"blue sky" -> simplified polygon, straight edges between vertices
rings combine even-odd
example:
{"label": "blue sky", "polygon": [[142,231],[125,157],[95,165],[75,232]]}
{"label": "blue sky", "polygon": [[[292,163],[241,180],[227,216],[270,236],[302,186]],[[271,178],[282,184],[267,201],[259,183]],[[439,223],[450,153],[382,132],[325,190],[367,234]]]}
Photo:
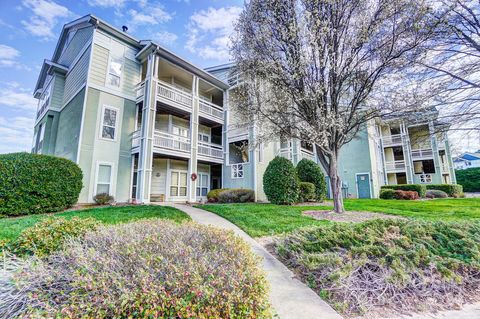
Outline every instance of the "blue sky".
{"label": "blue sky", "polygon": [[127,25],[130,33],[138,39],[153,39],[179,55],[199,66],[205,67],[228,62],[228,39],[232,29],[232,24],[241,11],[243,0],[171,0],[167,1],[141,0],[81,0],[73,1],[51,0],[0,0],[0,153],[30,150],[32,141],[34,118],[37,104],[32,94],[43,60],[51,58],[60,32],[64,24],[86,14],[91,13],[118,27]]}

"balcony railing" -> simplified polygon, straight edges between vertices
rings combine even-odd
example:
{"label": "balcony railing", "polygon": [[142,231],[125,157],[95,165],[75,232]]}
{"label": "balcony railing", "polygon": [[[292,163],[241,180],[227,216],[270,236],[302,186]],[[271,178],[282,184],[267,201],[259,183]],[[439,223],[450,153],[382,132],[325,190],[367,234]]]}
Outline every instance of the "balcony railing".
{"label": "balcony railing", "polygon": [[158,97],[162,98],[168,101],[176,103],[183,107],[190,109],[192,108],[192,94],[183,91],[160,80],[158,84],[157,93]]}
{"label": "balcony railing", "polygon": [[154,138],[153,143],[154,147],[156,147],[184,152],[190,152],[190,139],[183,137],[164,132],[156,130],[154,133]]}
{"label": "balcony railing", "polygon": [[142,81],[141,83],[137,85],[135,89],[136,97],[137,101],[141,99],[144,95],[145,89],[145,81]]}
{"label": "balcony railing", "polygon": [[277,155],[288,159],[291,160],[292,160],[292,149],[290,148],[283,148],[278,151]]}
{"label": "balcony railing", "polygon": [[310,151],[305,149],[301,149],[300,157],[302,157],[299,159],[307,159],[316,162],[313,152]]}
{"label": "balcony railing", "polygon": [[404,159],[400,161],[393,161],[387,162],[385,163],[385,167],[387,172],[394,172],[405,171],[406,167]]}
{"label": "balcony railing", "polygon": [[140,130],[136,130],[138,131],[133,132],[132,137],[132,148],[139,147],[140,145]]}
{"label": "balcony railing", "polygon": [[208,143],[203,143],[199,142],[198,145],[198,154],[219,159],[223,159],[223,147],[220,145]]}
{"label": "balcony railing", "polygon": [[382,136],[382,143],[384,147],[394,146],[397,145],[401,145],[403,140],[402,136],[401,134],[398,134],[394,135]]}
{"label": "balcony railing", "polygon": [[423,159],[428,158],[433,158],[433,150],[431,149],[417,149],[411,151],[411,155],[413,160]]}
{"label": "balcony railing", "polygon": [[223,111],[221,107],[213,103],[200,99],[199,102],[199,112],[213,117],[222,121],[223,121]]}

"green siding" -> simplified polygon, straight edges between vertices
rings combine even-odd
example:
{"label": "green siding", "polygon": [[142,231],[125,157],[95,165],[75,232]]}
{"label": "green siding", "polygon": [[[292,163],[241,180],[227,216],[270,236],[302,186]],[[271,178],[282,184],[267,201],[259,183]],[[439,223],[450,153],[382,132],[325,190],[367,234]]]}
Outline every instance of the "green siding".
{"label": "green siding", "polygon": [[90,57],[90,49],[87,49],[73,68],[67,75],[65,79],[65,85],[63,99],[63,103],[66,103],[85,82],[86,82]]}
{"label": "green siding", "polygon": [[55,155],[69,159],[73,161],[76,161],[79,139],[81,120],[82,120],[83,104],[85,96],[85,89],[83,89],[70,101],[60,113],[58,121],[58,127],[55,146]]}
{"label": "green siding", "polygon": [[92,37],[93,32],[94,28],[91,26],[77,30],[75,34],[72,39],[68,45],[64,50],[60,58],[58,63],[66,66],[70,67],[79,53]]}
{"label": "green siding", "polygon": [[65,78],[63,75],[59,74],[55,74],[54,78],[52,82],[53,85],[51,94],[50,107],[56,109],[60,109],[63,105],[63,98],[65,83]]}

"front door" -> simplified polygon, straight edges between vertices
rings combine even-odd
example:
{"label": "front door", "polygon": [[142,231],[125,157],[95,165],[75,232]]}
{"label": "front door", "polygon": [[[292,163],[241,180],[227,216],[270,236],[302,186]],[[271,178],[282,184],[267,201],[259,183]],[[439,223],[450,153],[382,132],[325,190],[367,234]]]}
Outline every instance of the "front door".
{"label": "front door", "polygon": [[187,171],[183,171],[173,170],[171,171],[170,192],[170,196],[174,198],[179,199],[182,197],[186,198],[187,194]]}
{"label": "front door", "polygon": [[205,199],[209,190],[209,175],[204,173],[199,173],[198,176],[197,187],[196,191],[197,199],[201,198]]}
{"label": "front door", "polygon": [[370,183],[369,174],[365,173],[366,174],[357,174],[356,177],[357,188],[358,194],[358,198],[371,198],[370,189]]}

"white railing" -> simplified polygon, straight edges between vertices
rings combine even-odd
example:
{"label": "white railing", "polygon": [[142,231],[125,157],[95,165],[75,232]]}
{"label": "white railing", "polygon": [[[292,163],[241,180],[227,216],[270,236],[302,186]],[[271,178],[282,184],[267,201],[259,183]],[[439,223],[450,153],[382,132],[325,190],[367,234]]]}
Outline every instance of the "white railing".
{"label": "white railing", "polygon": [[433,157],[433,150],[431,149],[417,149],[411,151],[412,160],[425,158],[429,158]]}
{"label": "white railing", "polygon": [[200,99],[199,102],[199,109],[200,113],[204,113],[204,114],[212,116],[223,121],[223,111],[221,107],[213,103]]}
{"label": "white railing", "polygon": [[301,159],[305,159],[303,158],[316,162],[315,159],[313,152],[309,151],[305,149],[301,149],[301,151],[300,155]]}
{"label": "white railing", "polygon": [[278,151],[277,155],[288,159],[291,160],[292,160],[292,149],[290,148],[283,148]]}
{"label": "white railing", "polygon": [[401,134],[398,134],[394,135],[382,136],[382,143],[384,147],[386,147],[396,145],[401,145],[402,143],[402,136]]}
{"label": "white railing", "polygon": [[404,160],[400,161],[393,161],[387,162],[385,163],[385,167],[387,172],[404,171],[406,167],[405,162]]}
{"label": "white railing", "polygon": [[185,152],[190,152],[190,140],[187,138],[156,130],[154,133],[154,137],[153,144],[156,147],[167,149],[175,150]]}
{"label": "white railing", "polygon": [[223,149],[221,145],[206,143],[199,142],[198,145],[198,154],[210,157],[221,159],[223,159]]}
{"label": "white railing", "polygon": [[137,100],[143,97],[144,96],[145,88],[145,81],[144,80],[135,87],[135,91]]}
{"label": "white railing", "polygon": [[139,147],[140,145],[140,130],[136,130],[138,131],[134,131],[132,135],[132,148]]}
{"label": "white railing", "polygon": [[180,105],[188,108],[192,108],[192,93],[187,93],[166,83],[162,81],[159,81],[157,91],[158,96],[167,100],[180,104]]}

